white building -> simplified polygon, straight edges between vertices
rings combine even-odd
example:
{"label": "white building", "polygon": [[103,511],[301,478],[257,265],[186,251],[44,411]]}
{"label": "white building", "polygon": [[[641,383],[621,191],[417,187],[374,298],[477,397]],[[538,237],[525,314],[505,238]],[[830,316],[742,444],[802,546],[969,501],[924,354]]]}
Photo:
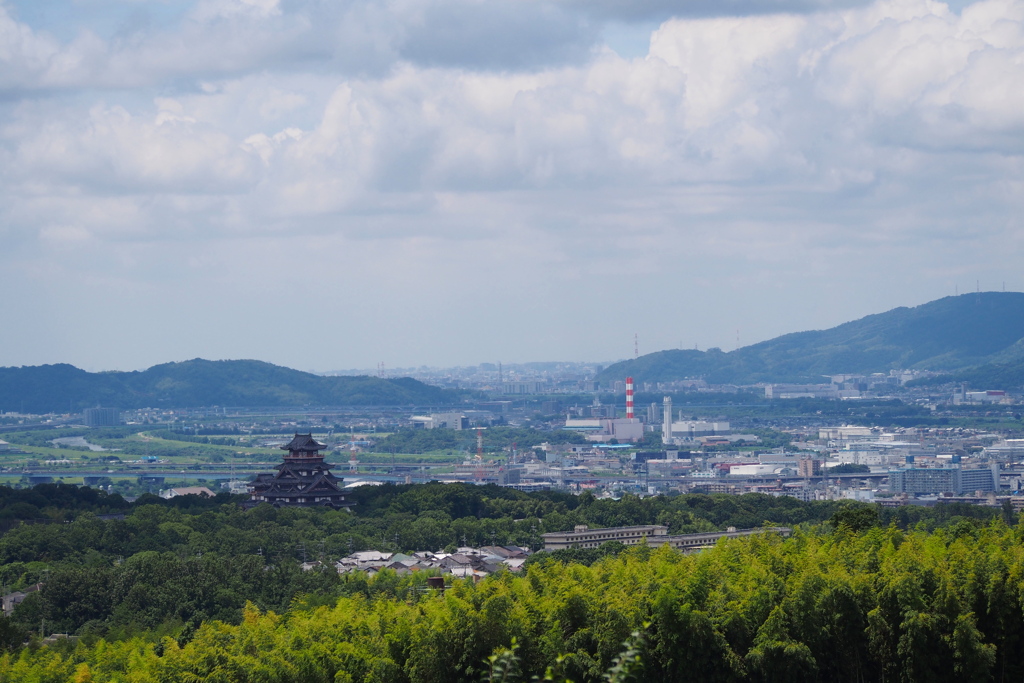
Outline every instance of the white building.
{"label": "white building", "polygon": [[833,384],[770,384],[765,386],[765,397],[771,399],[816,398],[834,399],[839,397],[839,390]]}
{"label": "white building", "polygon": [[759,476],[774,475],[780,466],[772,464],[745,464],[743,465],[734,465],[729,468],[729,474],[732,476]]}
{"label": "white building", "polygon": [[873,438],[872,430],[868,427],[854,426],[840,426],[819,429],[819,440],[841,444],[853,441],[865,441]]}
{"label": "white building", "polygon": [[589,441],[606,441],[614,438],[620,442],[641,440],[644,435],[644,424],[637,418],[603,418],[575,419],[571,418],[566,420],[565,429],[585,433]]}
{"label": "white building", "polygon": [[1008,402],[1009,398],[1006,392],[1001,390],[989,390],[987,391],[978,391],[966,392],[966,402],[975,404]]}
{"label": "white building", "polygon": [[687,439],[691,440],[699,437],[708,436],[717,436],[729,434],[731,430],[730,423],[726,422],[690,421],[678,421],[671,424],[671,434],[673,439]]}

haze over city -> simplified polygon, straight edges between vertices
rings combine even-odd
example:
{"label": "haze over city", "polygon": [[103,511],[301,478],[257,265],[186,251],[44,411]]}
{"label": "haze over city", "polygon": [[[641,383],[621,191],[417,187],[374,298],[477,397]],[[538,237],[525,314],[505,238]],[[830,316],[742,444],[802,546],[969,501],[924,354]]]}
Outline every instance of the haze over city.
{"label": "haze over city", "polygon": [[0,366],[68,362],[89,370],[129,370],[186,358],[253,358],[304,369],[626,358],[662,349],[746,345],[792,331],[826,328],[862,316],[977,289],[1020,291],[1024,189],[1024,2],[845,1],[580,3],[447,0],[330,3],[254,0],[142,3],[126,0],[0,1],[0,316],[4,319]]}

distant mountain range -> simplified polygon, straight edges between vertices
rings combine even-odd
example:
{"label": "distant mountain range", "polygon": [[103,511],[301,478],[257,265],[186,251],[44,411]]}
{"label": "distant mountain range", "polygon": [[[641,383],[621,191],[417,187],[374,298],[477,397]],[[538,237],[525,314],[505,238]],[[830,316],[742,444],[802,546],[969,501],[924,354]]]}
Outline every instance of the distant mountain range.
{"label": "distant mountain range", "polygon": [[184,408],[216,405],[239,407],[410,405],[452,404],[459,400],[460,393],[431,386],[410,378],[386,379],[365,376],[326,377],[252,360],[213,361],[195,359],[189,361],[157,365],[143,371],[90,373],[67,364],[0,368],[0,410],[39,413],[77,411],[87,407],[102,406],[124,409],[145,408]]}
{"label": "distant mountain range", "polygon": [[665,350],[614,364],[601,371],[598,380],[611,381],[631,376],[638,382],[702,378],[711,383],[753,384],[759,382],[821,382],[823,375],[887,372],[892,369],[918,369],[950,373],[950,378],[989,388],[1014,388],[1024,385],[1024,292],[985,292],[948,297],[912,308],[901,307],[824,330],[793,333],[732,351]]}

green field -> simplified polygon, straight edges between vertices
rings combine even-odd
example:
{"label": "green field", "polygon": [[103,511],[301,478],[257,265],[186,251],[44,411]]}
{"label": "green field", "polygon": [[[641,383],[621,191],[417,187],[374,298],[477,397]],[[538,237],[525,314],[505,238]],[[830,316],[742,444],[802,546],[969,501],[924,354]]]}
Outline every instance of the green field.
{"label": "green field", "polygon": [[[0,451],[0,485],[24,486],[33,472],[44,473],[63,483],[84,485],[84,474],[107,474],[114,490],[125,495],[136,495],[147,490],[155,490],[154,486],[139,479],[150,474],[164,477],[163,488],[186,485],[207,485],[215,489],[221,479],[212,474],[233,471],[238,479],[246,480],[257,472],[269,471],[284,455],[280,448],[259,446],[268,441],[287,441],[293,433],[199,437],[188,435],[173,438],[167,430],[136,427],[102,429],[84,428],[0,433],[0,437],[21,453]],[[423,453],[357,453],[357,470],[349,470],[349,453],[345,450],[328,452],[326,460],[335,465],[337,476],[351,477],[388,471],[391,465],[430,465],[432,474],[448,474],[466,457],[465,453],[449,449]],[[87,444],[102,447],[104,451],[90,450],[87,445],[56,445],[52,439],[83,437]],[[343,439],[334,438],[329,445],[347,442],[353,435],[345,434]],[[157,458],[157,462],[143,462],[142,458]],[[175,471],[191,476],[175,478]],[[328,441],[326,435],[315,435],[322,441]],[[203,479],[203,472],[209,472],[210,476]]]}

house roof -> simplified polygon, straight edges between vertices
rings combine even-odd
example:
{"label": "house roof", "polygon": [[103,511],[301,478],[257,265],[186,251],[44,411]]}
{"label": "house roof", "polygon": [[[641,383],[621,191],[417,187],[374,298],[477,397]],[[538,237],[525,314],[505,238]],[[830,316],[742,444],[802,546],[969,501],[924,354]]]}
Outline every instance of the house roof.
{"label": "house roof", "polygon": [[204,486],[194,486],[192,487],[179,487],[170,489],[166,492],[164,497],[169,499],[174,497],[188,495],[198,495],[210,497],[215,496],[214,492]]}
{"label": "house roof", "polygon": [[373,550],[368,551],[359,551],[351,554],[349,557],[359,561],[373,561],[386,560],[392,558],[392,553],[386,553]]}

